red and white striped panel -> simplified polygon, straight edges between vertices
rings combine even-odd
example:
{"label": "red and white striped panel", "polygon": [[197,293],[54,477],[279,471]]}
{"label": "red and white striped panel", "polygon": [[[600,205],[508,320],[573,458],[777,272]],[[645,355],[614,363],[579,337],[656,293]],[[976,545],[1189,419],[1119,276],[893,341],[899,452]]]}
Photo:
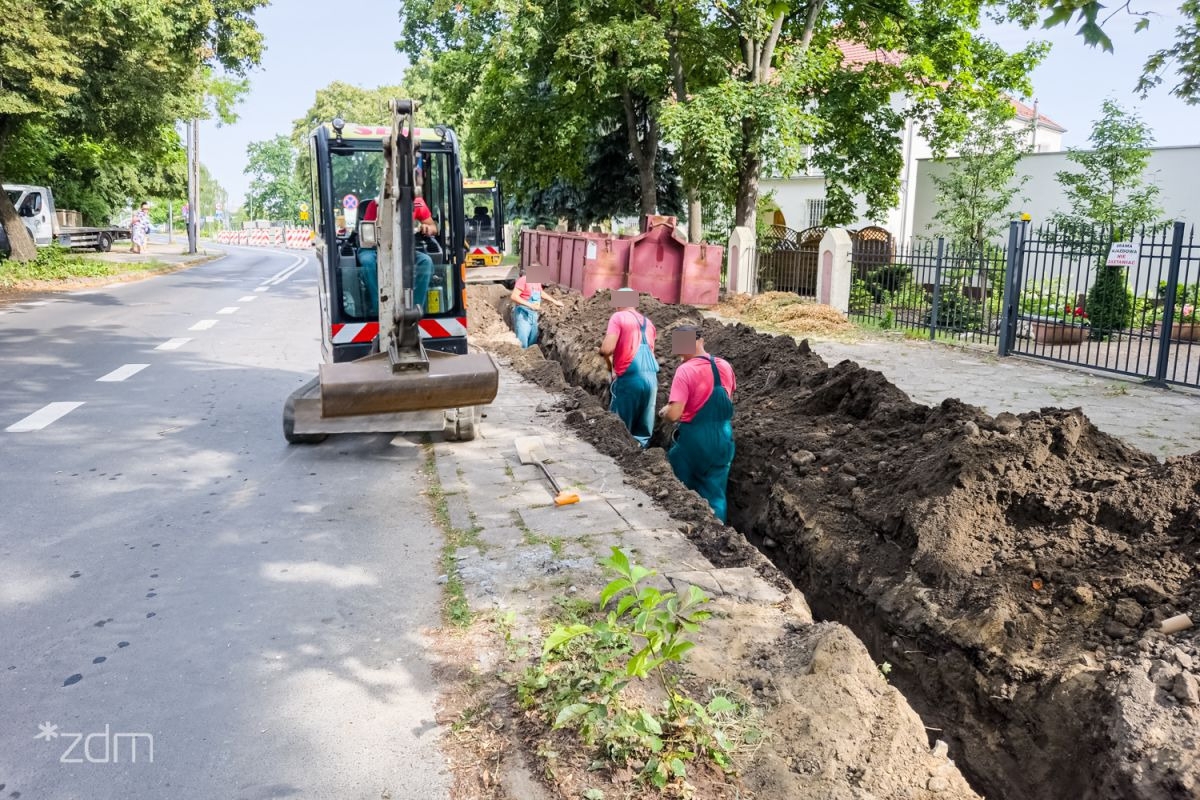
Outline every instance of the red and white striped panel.
{"label": "red and white striped panel", "polygon": [[364,323],[332,324],[332,344],[369,343],[379,334],[379,326],[378,322]]}
{"label": "red and white striped panel", "polygon": [[419,321],[420,333],[421,338],[443,338],[467,335],[466,317],[423,319]]}
{"label": "red and white striped panel", "polygon": [[285,240],[285,244],[287,248],[294,249],[302,249],[311,246],[312,232],[310,229],[302,228],[286,229]]}
{"label": "red and white striped panel", "polygon": [[496,247],[490,246],[476,246],[471,249],[469,255],[500,255],[500,251]]}

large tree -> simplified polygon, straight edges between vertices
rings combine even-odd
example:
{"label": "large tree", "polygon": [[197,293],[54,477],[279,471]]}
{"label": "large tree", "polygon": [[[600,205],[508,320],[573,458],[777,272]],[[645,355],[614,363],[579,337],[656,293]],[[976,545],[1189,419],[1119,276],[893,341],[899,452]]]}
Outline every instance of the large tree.
{"label": "large tree", "polygon": [[1016,115],[1013,106],[1007,102],[993,105],[976,116],[946,174],[933,176],[937,209],[934,218],[935,227],[959,246],[981,251],[986,243],[1003,230],[1014,211],[1013,206],[1029,176],[1016,177],[1016,169],[1024,151],[1027,131],[1013,124]]}
{"label": "large tree", "polygon": [[305,198],[307,185],[299,180],[297,173],[298,152],[287,136],[278,135],[272,139],[250,143],[247,148],[247,164],[243,173],[252,177],[246,200],[248,211],[252,216],[277,220],[293,220],[297,217],[299,203]]}
{"label": "large tree", "polygon": [[[0,165],[11,168],[14,160],[8,153],[18,135],[38,128],[47,138],[49,146],[71,145],[124,150],[126,163],[146,157],[139,170],[156,163],[159,155],[172,159],[161,146],[177,120],[197,115],[212,81],[213,67],[237,75],[259,60],[263,42],[251,15],[267,0],[209,0],[187,4],[163,0],[0,0],[0,20],[6,20],[4,37],[0,39]],[[25,260],[37,255],[32,242],[7,195],[0,193],[0,217],[12,245],[14,259]]]}

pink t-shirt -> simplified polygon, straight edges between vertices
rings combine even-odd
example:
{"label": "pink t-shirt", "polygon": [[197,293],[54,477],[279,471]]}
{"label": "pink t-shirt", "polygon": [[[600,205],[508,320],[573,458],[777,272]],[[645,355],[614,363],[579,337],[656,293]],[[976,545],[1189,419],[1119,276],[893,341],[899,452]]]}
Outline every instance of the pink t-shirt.
{"label": "pink t-shirt", "polygon": [[[685,408],[679,421],[690,422],[711,396],[713,389],[712,368],[708,357],[692,357],[679,366],[673,378],[669,395],[668,403],[683,402]],[[729,363],[720,358],[715,358],[716,364],[721,383],[731,398],[736,385],[734,373]]]}
{"label": "pink t-shirt", "polygon": [[651,350],[654,350],[656,339],[656,330],[653,322],[638,313],[627,308],[613,314],[608,323],[606,334],[618,336],[616,348],[613,354],[614,373],[618,376],[624,375],[628,369],[641,342],[641,329],[642,319],[646,320],[646,338]]}
{"label": "pink t-shirt", "polygon": [[543,284],[534,282],[528,282],[526,276],[521,276],[515,281],[514,288],[520,290],[520,298],[529,302],[535,292],[540,296],[543,291]]}

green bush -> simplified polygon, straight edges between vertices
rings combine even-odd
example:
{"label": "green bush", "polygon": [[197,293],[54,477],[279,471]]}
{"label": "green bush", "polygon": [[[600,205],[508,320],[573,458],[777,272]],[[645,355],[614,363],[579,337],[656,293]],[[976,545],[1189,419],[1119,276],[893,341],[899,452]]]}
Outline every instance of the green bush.
{"label": "green bush", "polygon": [[[983,304],[972,301],[960,293],[949,291],[943,291],[939,296],[937,320],[937,328],[958,331],[981,330],[983,325]],[[930,325],[933,314],[932,304],[929,310],[925,315],[924,322],[926,326]]]}
{"label": "green bush", "polygon": [[1118,331],[1128,328],[1131,323],[1134,307],[1134,295],[1128,288],[1125,268],[1101,266],[1095,282],[1088,293],[1086,309],[1092,330],[1092,339],[1103,339]]}
{"label": "green bush", "polygon": [[851,312],[861,313],[867,311],[874,301],[874,297],[863,280],[856,278],[852,284],[848,303],[848,307]]}
{"label": "green bush", "polygon": [[866,284],[877,303],[885,302],[885,295],[896,291],[907,283],[912,273],[912,268],[902,263],[896,263],[873,270],[867,274]]}

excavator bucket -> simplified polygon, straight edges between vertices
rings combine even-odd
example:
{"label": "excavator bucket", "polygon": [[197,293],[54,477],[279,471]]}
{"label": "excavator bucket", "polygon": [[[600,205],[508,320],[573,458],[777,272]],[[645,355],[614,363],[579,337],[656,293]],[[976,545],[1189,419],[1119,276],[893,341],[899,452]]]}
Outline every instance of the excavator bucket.
{"label": "excavator bucket", "polygon": [[329,418],[420,411],[486,405],[497,397],[499,370],[490,356],[483,353],[456,355],[428,351],[428,369],[393,372],[387,352],[353,361],[320,365],[319,379],[322,417]]}

